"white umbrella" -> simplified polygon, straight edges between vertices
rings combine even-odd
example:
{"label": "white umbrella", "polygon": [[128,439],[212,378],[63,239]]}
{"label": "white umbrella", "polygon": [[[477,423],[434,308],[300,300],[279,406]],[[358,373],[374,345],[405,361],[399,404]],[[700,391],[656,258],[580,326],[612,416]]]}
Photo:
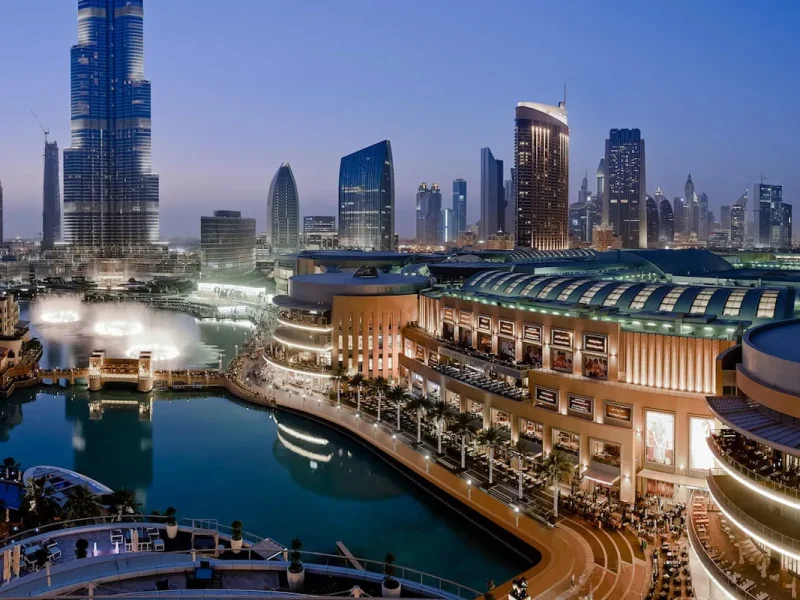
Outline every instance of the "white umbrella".
{"label": "white umbrella", "polygon": [[11,580],[11,550],[6,550],[3,555],[3,582]]}
{"label": "white umbrella", "polygon": [[138,552],[139,548],[139,541],[138,530],[132,528],[131,533],[131,548],[132,552]]}
{"label": "white umbrella", "polygon": [[12,566],[13,574],[17,577],[19,577],[20,571],[21,550],[19,543],[13,547],[13,555]]}

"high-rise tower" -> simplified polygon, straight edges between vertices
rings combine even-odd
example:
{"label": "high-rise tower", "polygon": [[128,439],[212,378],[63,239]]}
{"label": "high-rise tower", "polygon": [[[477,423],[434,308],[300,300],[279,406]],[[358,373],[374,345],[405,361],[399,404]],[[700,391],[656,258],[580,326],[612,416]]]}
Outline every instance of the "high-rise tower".
{"label": "high-rise tower", "polygon": [[64,240],[77,248],[94,251],[102,255],[112,255],[121,251],[144,247],[159,241],[159,179],[152,171],[151,152],[151,84],[144,76],[143,0],[78,0],[78,42],[71,50],[71,148],[64,150]]}
{"label": "high-rise tower", "polygon": [[698,198],[695,192],[695,186],[689,173],[684,188],[684,202],[685,212],[684,229],[685,233],[698,235],[699,231],[699,223],[700,219]]}
{"label": "high-rise tower", "polygon": [[504,172],[503,161],[495,159],[489,147],[481,149],[481,216],[479,236],[483,241],[488,241],[490,235],[494,235],[500,232],[505,232],[505,196],[503,176]]}
{"label": "high-rise tower", "polygon": [[280,166],[273,178],[270,186],[267,205],[267,244],[279,250],[297,250],[299,246],[299,196],[295,179],[291,168],[288,162],[284,162]]}
{"label": "high-rise tower", "polygon": [[568,222],[569,200],[569,131],[565,101],[556,106],[523,102],[517,104],[515,115],[515,149],[514,164],[516,171],[516,246],[547,250],[565,249],[569,247]]}
{"label": "high-rise tower", "polygon": [[61,210],[59,152],[57,142],[48,142],[45,138],[43,183],[42,244],[42,250],[53,250],[56,242],[60,240],[61,232]]}
{"label": "high-rise tower", "polygon": [[606,144],[605,166],[607,178],[605,188],[603,212],[603,224],[611,226],[615,235],[619,237],[623,248],[647,248],[647,226],[645,160],[645,142],[639,129],[611,129]]}
{"label": "high-rise tower", "polygon": [[467,225],[467,182],[460,178],[453,181],[452,194],[452,207],[455,230],[457,235],[466,231]]}
{"label": "high-rise tower", "polygon": [[442,197],[439,185],[434,182],[430,188],[423,182],[419,186],[416,198],[416,243],[434,247],[442,242],[441,237],[444,232],[442,225]]}

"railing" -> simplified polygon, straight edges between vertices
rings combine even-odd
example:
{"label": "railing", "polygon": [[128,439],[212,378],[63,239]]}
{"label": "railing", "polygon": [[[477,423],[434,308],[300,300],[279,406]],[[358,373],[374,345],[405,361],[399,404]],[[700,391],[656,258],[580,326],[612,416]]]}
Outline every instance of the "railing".
{"label": "railing", "polygon": [[715,480],[715,476],[722,475],[730,477],[723,469],[710,469],[710,474],[707,481],[712,498],[722,509],[732,515],[731,519],[740,524],[740,528],[750,529],[757,536],[762,536],[764,543],[771,542],[793,550],[800,550],[800,540],[785,535],[761,523],[741,510],[721,489]]}
{"label": "railing", "polygon": [[[688,529],[690,542],[701,563],[715,584],[723,588],[730,595],[747,600],[756,600],[756,596],[740,588],[720,566],[707,554],[697,531],[695,530],[694,515],[692,514],[689,519],[690,523]],[[694,491],[689,505],[693,506],[694,495],[698,493]]]}
{"label": "railing", "polygon": [[278,357],[273,353],[267,351],[264,354],[265,359],[270,363],[274,363],[289,370],[304,373],[326,375],[330,376],[331,372],[330,367],[316,364],[298,363],[293,363],[283,358]]}
{"label": "railing", "polygon": [[707,438],[707,442],[715,457],[737,472],[760,486],[774,491],[787,496],[800,502],[800,489],[784,485],[769,478],[761,475],[740,463],[730,456],[720,445],[714,436],[713,430]]}

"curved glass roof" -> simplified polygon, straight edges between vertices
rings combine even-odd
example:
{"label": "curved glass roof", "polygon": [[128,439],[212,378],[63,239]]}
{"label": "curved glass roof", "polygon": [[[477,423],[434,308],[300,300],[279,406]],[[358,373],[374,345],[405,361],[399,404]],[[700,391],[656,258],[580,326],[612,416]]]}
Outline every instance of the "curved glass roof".
{"label": "curved glass roof", "polygon": [[535,301],[559,302],[565,304],[615,308],[626,311],[668,312],[691,314],[715,315],[724,318],[743,320],[783,319],[791,317],[793,308],[793,291],[784,289],[745,288],[679,285],[663,283],[637,283],[593,279],[577,276],[551,275],[538,275],[526,273],[489,271],[479,273],[465,282],[463,292],[512,299],[529,299]]}
{"label": "curved glass roof", "polygon": [[508,252],[507,257],[507,262],[524,262],[559,259],[564,259],[597,258],[597,251],[589,249],[542,250],[534,250],[519,249]]}

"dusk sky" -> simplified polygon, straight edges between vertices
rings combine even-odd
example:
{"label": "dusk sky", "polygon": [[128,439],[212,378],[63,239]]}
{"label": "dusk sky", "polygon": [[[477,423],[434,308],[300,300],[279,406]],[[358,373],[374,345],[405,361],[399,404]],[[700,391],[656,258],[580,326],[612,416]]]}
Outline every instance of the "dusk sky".
{"label": "dusk sky", "polygon": [[[441,183],[447,207],[453,178],[468,180],[468,223],[475,223],[479,212],[480,148],[488,145],[508,170],[513,164],[514,105],[519,101],[558,103],[567,82],[570,130],[570,202],[574,202],[585,170],[589,170],[591,188],[609,128],[639,127],[646,142],[647,189],[652,194],[659,185],[669,197],[682,195],[685,178],[691,172],[698,193],[705,191],[717,216],[720,204],[731,204],[763,171],[768,183],[784,184],[784,200],[793,203],[800,190],[798,161],[800,77],[800,2],[677,1],[673,2],[572,2],[444,0],[277,2],[270,0],[145,0],[145,76],[153,82],[153,170],[161,175],[161,237],[198,236],[200,216],[216,209],[232,209],[257,218],[257,231],[264,231],[267,189],[281,161],[290,161],[299,187],[301,214],[336,214],[339,157],[386,138],[391,140],[395,159],[396,227],[401,236],[412,235],[414,200],[419,181]],[[63,149],[69,146],[69,48],[76,42],[77,0],[0,0],[0,175],[5,195],[5,237],[35,235],[41,230],[43,135],[29,112],[33,108]]]}

